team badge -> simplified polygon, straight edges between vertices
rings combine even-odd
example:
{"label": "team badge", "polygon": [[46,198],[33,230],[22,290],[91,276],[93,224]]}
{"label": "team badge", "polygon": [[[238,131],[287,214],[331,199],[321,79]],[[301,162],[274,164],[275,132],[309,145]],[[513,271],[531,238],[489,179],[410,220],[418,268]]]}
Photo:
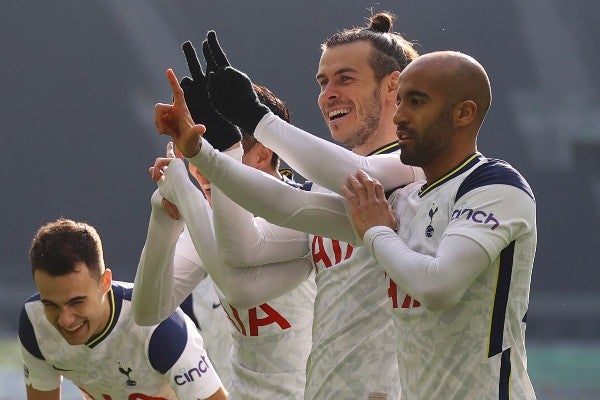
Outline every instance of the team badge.
{"label": "team badge", "polygon": [[125,369],[120,361],[118,361],[119,367],[119,372],[126,376],[127,376],[126,385],[129,386],[136,386],[137,382],[135,380],[131,379],[130,375],[132,371],[132,367],[127,367],[127,369]]}
{"label": "team badge", "polygon": [[431,208],[430,209],[428,214],[430,218],[430,222],[428,226],[426,228],[425,233],[426,237],[432,237],[435,229],[434,228],[432,224],[432,221],[434,216],[437,212],[438,211],[438,207],[433,203]]}

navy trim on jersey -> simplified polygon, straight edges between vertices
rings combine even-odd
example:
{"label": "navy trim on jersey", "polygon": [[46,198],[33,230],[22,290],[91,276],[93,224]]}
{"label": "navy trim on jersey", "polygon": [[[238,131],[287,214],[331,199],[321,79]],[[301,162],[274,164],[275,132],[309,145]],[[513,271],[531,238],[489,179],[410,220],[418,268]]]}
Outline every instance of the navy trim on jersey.
{"label": "navy trim on jersey", "polygon": [[198,330],[201,330],[201,326],[200,326],[199,322],[194,313],[193,306],[193,293],[186,297],[180,305],[180,307],[184,313],[188,315],[191,318],[195,325]]}
{"label": "navy trim on jersey", "polygon": [[435,188],[440,186],[446,182],[461,174],[467,170],[471,168],[479,162],[482,156],[480,153],[474,153],[468,157],[462,162],[457,166],[451,170],[445,175],[440,178],[431,184],[430,185],[426,184],[422,186],[418,193],[418,197],[422,197],[426,194],[431,191]]}
{"label": "navy trim on jersey", "polygon": [[499,259],[499,268],[494,301],[491,321],[488,357],[491,357],[502,352],[503,336],[505,319],[510,287],[514,257],[515,240],[505,248],[501,251]]}
{"label": "navy trim on jersey", "polygon": [[120,315],[123,299],[131,300],[132,290],[113,283],[112,287],[108,294],[109,298],[110,312],[109,320],[105,329],[97,335],[89,339],[86,344],[89,348],[93,348],[105,339],[115,327]]}
{"label": "navy trim on jersey", "polygon": [[169,370],[180,357],[186,346],[188,337],[186,325],[183,314],[180,310],[176,310],[155,329],[149,342],[148,354],[149,360],[153,368],[160,373],[164,374]]}
{"label": "navy trim on jersey", "polygon": [[499,378],[498,397],[499,400],[510,400],[510,387],[511,361],[511,349],[509,348],[502,352],[500,370]]}
{"label": "navy trim on jersey", "polygon": [[[18,333],[21,343],[26,350],[31,354],[37,358],[41,360],[45,360],[45,359],[40,349],[36,339],[34,330],[31,322],[24,307],[23,307],[20,314],[19,321]],[[30,297],[26,302],[27,303],[35,301],[39,301],[41,297],[40,297],[39,293]]]}
{"label": "navy trim on jersey", "polygon": [[534,200],[534,197],[531,188],[519,172],[517,171],[509,164],[501,160],[491,159],[487,162],[477,167],[461,184],[456,194],[455,203],[465,194],[474,189],[488,185],[501,184],[513,186],[522,190],[526,193]]}
{"label": "navy trim on jersey", "polygon": [[293,179],[293,175],[292,177],[290,177],[284,174],[282,174],[282,181],[290,186],[302,189],[303,185],[294,181]]}

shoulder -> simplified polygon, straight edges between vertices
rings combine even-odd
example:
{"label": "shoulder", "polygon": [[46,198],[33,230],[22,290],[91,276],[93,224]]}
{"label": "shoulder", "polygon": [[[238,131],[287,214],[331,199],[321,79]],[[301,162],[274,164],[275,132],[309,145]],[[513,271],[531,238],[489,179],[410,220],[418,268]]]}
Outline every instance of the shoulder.
{"label": "shoulder", "polygon": [[39,294],[35,294],[28,299],[22,308],[19,319],[18,334],[21,344],[26,350],[38,359],[44,359],[40,349],[36,338],[32,320],[27,311],[33,303],[40,300]]}
{"label": "shoulder", "polygon": [[190,332],[183,313],[179,308],[166,319],[159,324],[154,330],[149,341],[148,354],[149,360],[153,368],[161,373],[167,372],[181,356],[187,344],[188,336]]}
{"label": "shoulder", "polygon": [[477,167],[463,180],[458,189],[454,200],[457,201],[465,194],[473,190],[484,186],[495,185],[508,185],[520,189],[533,199],[534,197],[532,190],[523,176],[515,169],[511,165],[504,161],[495,159],[489,159]]}

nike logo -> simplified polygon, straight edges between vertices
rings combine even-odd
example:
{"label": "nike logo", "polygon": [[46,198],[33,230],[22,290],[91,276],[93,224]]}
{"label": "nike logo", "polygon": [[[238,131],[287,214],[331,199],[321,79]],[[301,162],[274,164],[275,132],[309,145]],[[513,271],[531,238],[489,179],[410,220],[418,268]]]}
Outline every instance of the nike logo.
{"label": "nike logo", "polygon": [[68,372],[74,371],[75,370],[65,369],[64,369],[57,367],[53,364],[52,363],[52,367],[57,370],[59,371]]}
{"label": "nike logo", "polygon": [[221,307],[221,303],[213,303],[212,306],[213,309],[215,309],[219,307],[220,305]]}

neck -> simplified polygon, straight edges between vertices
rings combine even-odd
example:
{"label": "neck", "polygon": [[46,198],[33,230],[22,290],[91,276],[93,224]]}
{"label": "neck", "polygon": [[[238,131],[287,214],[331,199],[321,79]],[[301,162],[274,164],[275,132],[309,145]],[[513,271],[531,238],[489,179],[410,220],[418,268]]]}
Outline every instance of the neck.
{"label": "neck", "polygon": [[427,186],[432,184],[449,173],[464,162],[468,158],[477,151],[476,147],[467,151],[458,153],[453,157],[442,160],[435,159],[427,165],[422,167],[424,173],[426,178]]}
{"label": "neck", "polygon": [[363,144],[352,148],[352,151],[357,154],[362,156],[366,156],[372,153],[376,150],[384,146],[394,142],[398,141],[395,128],[392,130],[388,129],[382,132],[376,132]]}

